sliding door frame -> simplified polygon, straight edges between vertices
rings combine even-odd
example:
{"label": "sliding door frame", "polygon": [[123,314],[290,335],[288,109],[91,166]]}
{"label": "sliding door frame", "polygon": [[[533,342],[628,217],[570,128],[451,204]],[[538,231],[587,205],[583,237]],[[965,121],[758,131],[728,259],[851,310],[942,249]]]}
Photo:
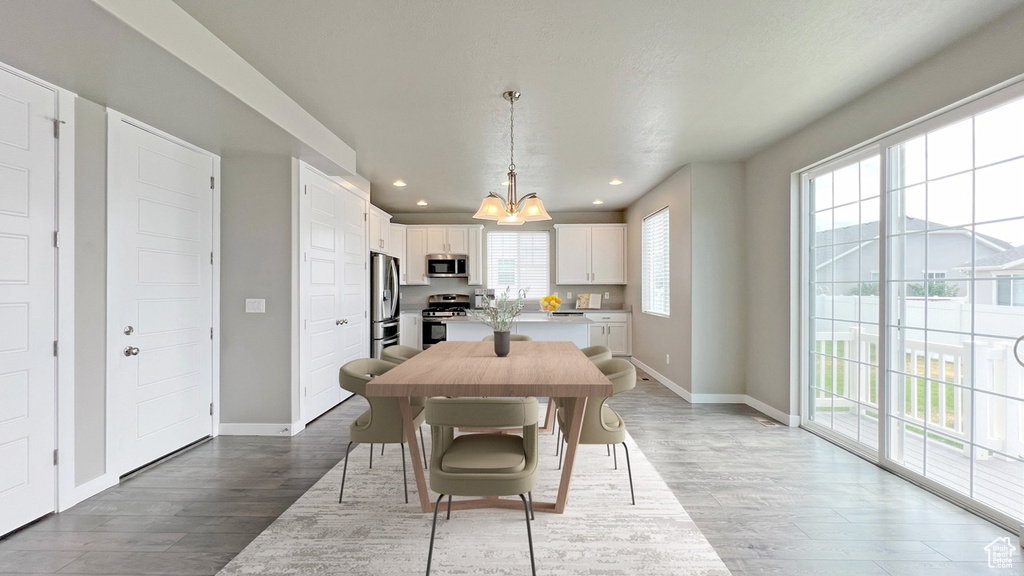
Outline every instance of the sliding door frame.
{"label": "sliding door frame", "polygon": [[[1024,525],[1021,520],[967,496],[909,469],[890,457],[891,430],[889,412],[891,396],[890,373],[893,360],[888,326],[894,304],[888,284],[892,274],[889,239],[895,204],[890,198],[888,178],[890,148],[939,128],[961,121],[1024,96],[1024,74],[914,121],[864,143],[793,173],[793,179],[798,197],[797,225],[799,236],[799,332],[797,338],[799,361],[799,410],[801,427],[832,442],[896,475],[928,490],[963,508],[1024,537]],[[814,327],[811,320],[813,293],[810,289],[813,278],[813,263],[810,252],[811,240],[814,231],[810,229],[812,203],[809,182],[812,178],[865,159],[875,154],[879,155],[880,200],[878,256],[879,260],[878,377],[878,445],[871,449],[858,442],[810,419],[809,409],[811,372],[810,355],[814,340]],[[971,442],[975,443],[974,420],[972,416]],[[972,377],[972,411],[975,392]],[[972,299],[975,280],[972,275]]]}

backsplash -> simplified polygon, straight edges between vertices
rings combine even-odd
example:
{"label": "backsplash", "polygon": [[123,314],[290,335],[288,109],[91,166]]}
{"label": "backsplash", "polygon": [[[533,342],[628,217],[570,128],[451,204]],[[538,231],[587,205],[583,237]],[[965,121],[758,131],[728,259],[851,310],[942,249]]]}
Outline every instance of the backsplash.
{"label": "backsplash", "polygon": [[[430,278],[430,285],[400,286],[400,301],[403,310],[413,310],[425,308],[427,297],[434,294],[449,293],[473,295],[475,289],[483,286],[469,286],[466,279],[442,278]],[[596,285],[577,286],[565,285],[553,286],[549,290],[557,291],[563,300],[562,310],[574,308],[576,296],[580,293],[599,293],[603,296],[607,292],[610,297],[602,299],[602,309],[620,309],[625,301],[625,286],[619,285],[602,286]],[[537,294],[529,293],[528,299],[537,300],[548,294]],[[571,299],[566,296],[569,291],[573,294]]]}

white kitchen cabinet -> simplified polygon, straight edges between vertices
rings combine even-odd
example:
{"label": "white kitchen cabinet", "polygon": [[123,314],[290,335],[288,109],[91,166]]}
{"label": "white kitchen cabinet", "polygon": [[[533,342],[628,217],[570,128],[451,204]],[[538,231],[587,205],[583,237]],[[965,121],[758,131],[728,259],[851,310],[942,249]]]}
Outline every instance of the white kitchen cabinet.
{"label": "white kitchen cabinet", "polygon": [[417,311],[415,312],[403,312],[400,314],[399,339],[399,344],[402,345],[422,349],[422,319],[421,312]]}
{"label": "white kitchen cabinet", "polygon": [[466,226],[426,226],[426,241],[428,254],[467,254],[469,249],[468,232],[470,227]]}
{"label": "white kitchen cabinet", "polygon": [[409,285],[429,285],[429,279],[426,275],[427,271],[426,265],[427,243],[427,226],[406,226],[405,231],[405,256],[406,254],[403,277],[400,284]]}
{"label": "white kitchen cabinet", "polygon": [[371,205],[369,213],[369,240],[370,250],[374,252],[389,253],[390,241],[390,224],[391,216],[376,206]]}
{"label": "white kitchen cabinet", "polygon": [[578,285],[607,284],[626,284],[626,224],[567,225],[559,224],[554,226],[556,230],[556,284]]}
{"label": "white kitchen cabinet", "polygon": [[483,264],[484,258],[482,244],[483,226],[469,226],[467,229],[467,237],[468,243],[466,253],[468,257],[468,285],[475,286],[483,285]]}
{"label": "white kitchen cabinet", "polygon": [[622,356],[631,355],[631,315],[627,312],[589,312],[584,315],[594,323],[590,325],[590,345],[603,345],[608,347],[613,355]]}
{"label": "white kitchen cabinet", "polygon": [[400,281],[400,285],[406,284],[406,226],[399,224],[390,224],[389,247],[389,253],[399,260]]}

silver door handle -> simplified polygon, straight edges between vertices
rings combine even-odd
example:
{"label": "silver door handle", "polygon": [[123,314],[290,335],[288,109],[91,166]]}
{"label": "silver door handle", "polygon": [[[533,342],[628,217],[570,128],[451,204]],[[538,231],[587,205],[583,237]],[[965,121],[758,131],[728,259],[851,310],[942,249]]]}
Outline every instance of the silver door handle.
{"label": "silver door handle", "polygon": [[137,347],[128,346],[122,351],[126,357],[135,356],[139,355],[139,348]]}
{"label": "silver door handle", "polygon": [[125,335],[129,335],[133,334],[134,330],[134,326],[129,325],[124,328],[123,332]]}
{"label": "silver door handle", "polygon": [[1021,356],[1019,348],[1020,348],[1022,342],[1024,342],[1024,336],[1022,336],[1016,340],[1013,350],[1016,361],[1024,368],[1024,358]]}
{"label": "silver door handle", "polygon": [[348,324],[348,319],[338,319],[340,320],[336,320],[336,325],[339,325],[337,326]]}

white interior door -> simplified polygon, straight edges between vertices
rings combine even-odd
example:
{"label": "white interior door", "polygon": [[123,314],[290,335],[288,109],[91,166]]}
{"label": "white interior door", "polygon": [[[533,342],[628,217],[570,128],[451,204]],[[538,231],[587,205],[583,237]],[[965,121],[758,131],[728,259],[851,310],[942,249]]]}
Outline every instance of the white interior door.
{"label": "white interior door", "polygon": [[55,501],[55,473],[53,459],[55,444],[55,273],[56,253],[54,246],[56,181],[55,176],[56,146],[53,131],[56,95],[53,91],[0,69],[0,536],[54,510]]}
{"label": "white interior door", "polygon": [[301,329],[300,345],[301,379],[301,418],[308,423],[350,395],[339,387],[338,375],[341,366],[347,361],[368,355],[369,331],[365,316],[368,300],[366,289],[366,199],[303,164],[300,174],[300,228],[302,254],[300,271]]}
{"label": "white interior door", "polygon": [[217,157],[141,128],[115,112],[110,112],[108,126],[108,374],[114,455],[113,471],[119,475],[148,463],[212,433],[212,325],[213,180]]}

